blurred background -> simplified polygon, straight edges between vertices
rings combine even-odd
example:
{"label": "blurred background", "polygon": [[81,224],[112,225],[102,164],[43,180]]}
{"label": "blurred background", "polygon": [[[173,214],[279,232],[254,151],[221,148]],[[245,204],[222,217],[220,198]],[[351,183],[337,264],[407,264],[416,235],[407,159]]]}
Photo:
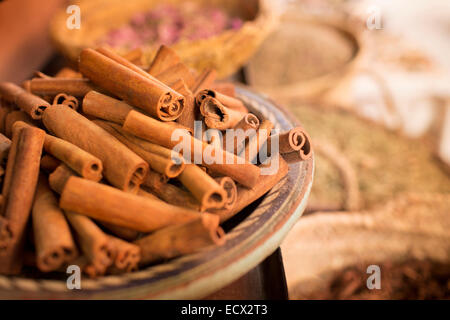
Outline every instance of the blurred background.
{"label": "blurred background", "polygon": [[[448,298],[450,290],[450,7],[449,0],[275,0],[215,1],[98,0],[82,1],[48,0],[44,3],[32,0],[5,0],[0,2],[0,79],[20,83],[31,76],[35,70],[44,70],[50,74],[65,65],[76,66],[76,57],[82,48],[105,44],[124,55],[139,51],[137,65],[148,66],[160,44],[167,44],[177,49],[184,61],[194,68],[214,67],[223,79],[243,82],[288,108],[312,136],[316,160],[315,179],[307,210],[284,242],[282,248],[290,298],[387,298]],[[381,289],[370,290],[365,281],[378,266],[381,271]]]}

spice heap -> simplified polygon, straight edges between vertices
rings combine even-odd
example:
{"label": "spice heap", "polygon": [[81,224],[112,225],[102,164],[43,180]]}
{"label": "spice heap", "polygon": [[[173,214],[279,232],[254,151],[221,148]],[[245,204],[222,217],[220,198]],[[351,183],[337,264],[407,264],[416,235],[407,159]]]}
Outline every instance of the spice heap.
{"label": "spice heap", "polygon": [[146,12],[141,12],[133,15],[128,23],[116,29],[111,30],[99,40],[99,44],[105,44],[117,48],[133,49],[149,44],[158,46],[164,44],[171,45],[181,40],[187,40],[191,41],[205,39],[219,34],[228,29],[238,29],[242,26],[243,22],[239,17],[232,17],[221,8],[209,6],[202,6],[198,3],[186,1],[176,6],[169,4],[161,4]]}
{"label": "spice heap", "polygon": [[[288,173],[288,163],[308,159],[312,153],[309,137],[302,128],[294,128],[287,132],[270,135],[273,125],[270,121],[256,118],[237,97],[232,83],[215,82],[215,70],[205,70],[199,74],[189,69],[172,49],[162,45],[148,70],[140,67],[105,47],[82,50],[79,59],[79,70],[63,68],[53,78],[37,71],[35,78],[24,82],[22,87],[6,82],[0,83],[0,139],[3,180],[0,217],[0,274],[19,274],[24,263],[45,272],[64,270],[65,265],[76,264],[91,277],[132,271],[144,266],[198,251],[210,246],[224,244],[226,235],[219,225],[262,196]],[[194,124],[222,132],[226,147],[219,140],[193,136]],[[227,139],[228,129],[253,129],[245,139]],[[279,153],[271,147],[271,153],[263,163],[254,161],[263,148],[275,143],[279,146]],[[271,165],[272,161],[278,161],[277,169],[269,175],[261,175],[262,168]],[[185,141],[189,147],[174,151],[181,141]],[[135,51],[129,57],[139,58]]]}
{"label": "spice heap", "polygon": [[430,299],[450,299],[450,269],[448,264],[431,260],[423,260],[411,259],[400,263],[386,262],[379,266],[381,271],[380,288],[370,289],[367,286],[367,265],[352,266],[336,275],[330,283],[328,288],[322,292],[318,292],[305,297],[301,297],[301,299],[360,299],[364,300],[371,299],[383,299],[396,300],[413,299],[417,300]]}

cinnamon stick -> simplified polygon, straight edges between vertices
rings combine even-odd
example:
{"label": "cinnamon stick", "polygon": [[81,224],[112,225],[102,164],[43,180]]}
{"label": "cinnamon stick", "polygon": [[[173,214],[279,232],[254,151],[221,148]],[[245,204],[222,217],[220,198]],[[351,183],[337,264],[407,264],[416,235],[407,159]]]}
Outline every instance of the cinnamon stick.
{"label": "cinnamon stick", "polygon": [[83,100],[82,109],[83,113],[92,116],[105,120],[111,121],[122,125],[124,121],[129,112],[135,108],[126,103],[95,91],[91,91],[87,93]]}
{"label": "cinnamon stick", "polygon": [[4,165],[6,162],[11,145],[11,140],[2,134],[0,132],[0,165]]}
{"label": "cinnamon stick", "polygon": [[43,122],[46,127],[57,136],[77,146],[101,160],[103,167],[103,173],[105,178],[112,184],[120,189],[132,192],[137,192],[138,187],[142,182],[148,170],[148,164],[141,158],[131,151],[106,131],[73,110],[64,106],[53,106],[46,111],[43,117]]}
{"label": "cinnamon stick", "polygon": [[[69,167],[83,177],[90,180],[99,181],[102,177],[102,168],[103,170],[102,162],[97,158],[75,145],[69,142],[46,133],[44,145],[44,150],[63,162]],[[29,126],[29,125],[21,121],[17,122],[17,126]]]}
{"label": "cinnamon stick", "polygon": [[235,98],[236,97],[236,93],[235,86],[232,82],[215,82],[211,84],[210,89],[216,92],[218,92],[224,95]]}
{"label": "cinnamon stick", "polygon": [[114,270],[113,273],[122,272],[129,272],[137,270],[139,262],[141,258],[141,251],[140,247],[134,244],[125,241],[115,237],[110,236],[109,238],[112,245],[115,249],[115,256],[114,256],[112,269]]}
{"label": "cinnamon stick", "polygon": [[276,173],[271,175],[261,175],[258,184],[252,188],[245,188],[237,185],[237,199],[236,203],[232,208],[219,210],[215,210],[213,214],[217,214],[220,218],[221,223],[229,219],[242,210],[250,204],[261,197],[271,189],[283,178],[287,175],[289,167],[286,161],[282,157],[278,157],[279,165],[278,169]]}
{"label": "cinnamon stick", "polygon": [[141,248],[141,259],[140,264],[145,265],[156,262],[177,257],[183,255],[195,253],[213,245],[221,245],[225,243],[224,231],[219,225],[219,219],[216,215],[204,214],[196,220],[183,224],[165,228],[134,242]]}
{"label": "cinnamon stick", "polygon": [[202,100],[200,107],[200,111],[204,118],[205,123],[207,127],[215,129],[222,130],[228,129],[234,127],[238,122],[244,118],[245,114],[239,111],[226,107],[216,99],[209,96]]}
{"label": "cinnamon stick", "polygon": [[185,169],[179,176],[178,178],[181,182],[192,194],[198,201],[200,203],[202,210],[215,209],[223,207],[227,194],[220,184],[219,184],[204,171],[194,164],[187,164]]}
{"label": "cinnamon stick", "polygon": [[258,118],[254,114],[248,113],[233,127],[233,131],[226,130],[223,136],[222,148],[227,151],[239,155],[245,147],[251,137],[256,134],[256,131],[259,127],[260,123]]}
{"label": "cinnamon stick", "polygon": [[245,106],[242,101],[236,98],[225,95],[217,91],[209,89],[199,91],[196,95],[196,101],[197,105],[201,105],[203,101],[204,100],[208,97],[211,97],[216,99],[225,106],[231,109],[245,113],[248,113],[248,109]]}
{"label": "cinnamon stick", "polygon": [[[5,100],[11,103],[15,104],[34,119],[41,119],[42,115],[46,108],[50,107],[50,104],[46,101],[37,96],[26,91],[20,87],[12,83],[6,82],[0,82],[0,96]],[[46,79],[38,79],[41,80],[48,80]]]}
{"label": "cinnamon stick", "polygon": [[82,97],[90,91],[95,90],[99,90],[88,79],[80,78],[47,78],[43,79],[39,78],[35,78],[29,81],[29,86],[30,90],[33,94],[42,95],[55,96],[60,93],[65,93],[72,96],[78,97]]}
{"label": "cinnamon stick", "polygon": [[33,204],[32,215],[34,240],[36,251],[36,256],[37,266],[42,272],[47,272],[56,270],[65,264],[70,262],[77,257],[77,250],[64,214],[58,206],[57,200],[53,193],[50,189],[46,177],[40,175]]}
{"label": "cinnamon stick", "polygon": [[227,177],[218,177],[220,178],[215,178],[215,180],[225,191],[226,196],[224,202],[223,209],[232,209],[236,203],[237,201],[238,194],[237,187],[235,183],[231,178]]}
{"label": "cinnamon stick", "polygon": [[115,254],[115,248],[111,242],[110,237],[103,232],[90,218],[70,211],[65,211],[65,215],[73,228],[75,230],[77,241],[83,254],[88,260],[89,263],[93,265],[94,268],[105,269],[112,264]]}
{"label": "cinnamon stick", "polygon": [[155,75],[158,80],[166,84],[172,83],[178,79],[182,79],[190,89],[194,85],[196,80],[192,75],[188,67],[184,63],[180,62],[176,64],[167,68],[162,72]]}
{"label": "cinnamon stick", "polygon": [[248,143],[246,144],[245,149],[241,152],[240,156],[245,158],[248,161],[254,161],[263,146],[269,138],[272,130],[274,126],[272,122],[268,120],[263,120],[258,129],[256,135],[250,138]]}
{"label": "cinnamon stick", "polygon": [[142,109],[157,118],[166,121],[174,120],[179,117],[183,109],[185,101],[183,96],[162,83],[156,79],[152,79],[150,75],[144,76],[100,53],[91,49],[84,49],[80,55],[80,71],[95,83],[110,92],[128,102],[132,105]]}
{"label": "cinnamon stick", "polygon": [[54,171],[61,163],[61,161],[47,154],[41,158],[40,164],[40,168],[47,173],[50,173]]}
{"label": "cinnamon stick", "polygon": [[[173,152],[169,149],[164,148],[144,141],[139,144],[135,142],[137,138],[128,137],[129,135],[123,131],[121,127],[105,121],[95,120],[94,122],[116,138],[143,159],[150,165],[150,168],[170,178],[176,177],[185,169],[185,161],[178,155],[172,155]],[[143,148],[142,145],[147,146],[147,148]]]}
{"label": "cinnamon stick", "polygon": [[[251,187],[257,183],[260,173],[258,167],[247,162],[238,159],[234,154],[228,153],[197,139],[186,134],[182,138],[188,142],[191,154],[182,154],[186,158],[187,156],[193,159],[201,158],[201,164],[213,171],[220,173],[225,176],[229,176],[234,180],[246,186]],[[123,126],[124,130],[141,138],[170,149],[174,148],[180,142],[181,138],[177,141],[172,141],[172,135],[175,129],[166,124],[136,112],[132,110],[128,115]],[[220,161],[215,161],[205,156],[205,149],[211,150],[212,154],[218,153],[218,155],[222,155]]]}
{"label": "cinnamon stick", "polygon": [[65,185],[70,177],[75,176],[76,176],[76,173],[64,164],[60,164],[49,176],[49,182],[51,189],[58,193],[59,194],[61,194],[63,190]]}
{"label": "cinnamon stick", "polygon": [[200,213],[180,207],[173,206],[160,201],[151,199],[128,193],[122,191],[111,187],[76,177],[70,177],[65,186],[61,195],[60,202],[60,207],[66,210],[77,212],[95,219],[142,232],[150,232],[166,226],[182,223],[193,220],[198,217]]}
{"label": "cinnamon stick", "polygon": [[143,183],[148,188],[161,199],[170,204],[177,206],[183,207],[197,211],[202,211],[201,205],[192,194],[176,186],[161,180],[155,183],[155,180],[148,179],[152,182]]}
{"label": "cinnamon stick", "polygon": [[53,100],[53,105],[65,105],[75,110],[77,110],[79,106],[79,103],[77,98],[73,96],[69,95],[65,93],[60,93],[56,95]]}
{"label": "cinnamon stick", "polygon": [[36,124],[30,116],[24,112],[20,110],[16,110],[11,112],[6,116],[5,123],[5,134],[8,138],[12,136],[12,128],[15,122],[21,121],[33,126]]}
{"label": "cinnamon stick", "polygon": [[[301,127],[298,127],[293,129],[288,132],[277,135],[272,138],[273,139],[279,139],[279,150],[283,157],[288,163],[292,163],[307,160],[312,157],[312,151],[311,140],[307,132]],[[271,150],[271,139],[269,144],[268,142],[268,150]]]}
{"label": "cinnamon stick", "polygon": [[58,71],[55,75],[55,78],[82,78],[82,74],[71,68],[67,67],[64,67]]}
{"label": "cinnamon stick", "polygon": [[40,129],[32,127],[24,128],[13,127],[13,132],[12,143],[8,158],[2,194],[4,197],[4,204],[2,207],[2,215],[3,219],[0,219],[0,249],[0,261],[0,273],[5,274],[16,274],[20,272],[22,264],[22,253],[25,237],[25,231],[32,205],[33,198],[38,178],[39,170],[39,163],[46,132]]}

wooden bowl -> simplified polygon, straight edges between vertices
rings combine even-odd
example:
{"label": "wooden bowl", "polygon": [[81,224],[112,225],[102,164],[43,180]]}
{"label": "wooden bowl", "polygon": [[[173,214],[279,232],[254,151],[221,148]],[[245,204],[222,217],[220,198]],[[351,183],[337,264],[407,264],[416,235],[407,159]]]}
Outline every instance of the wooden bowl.
{"label": "wooden bowl", "polygon": [[[106,276],[95,280],[82,278],[81,282],[82,290],[68,290],[66,286],[66,278],[59,280],[38,280],[29,278],[0,276],[0,299],[178,299],[196,299],[204,297],[222,288],[240,277],[260,263],[278,247],[285,236],[302,214],[306,206],[312,183],[314,163],[312,158],[308,161],[290,165],[289,174],[261,199],[251,205],[224,224],[227,241],[222,247],[212,247],[200,253],[182,257],[132,273],[115,276]],[[237,87],[237,94],[245,102],[249,109],[260,117],[270,119],[280,130],[287,130],[296,124],[294,118],[290,113],[268,100],[244,87]]]}
{"label": "wooden bowl", "polygon": [[[172,46],[181,57],[186,64],[199,70],[209,67],[217,70],[219,77],[225,77],[235,72],[250,58],[271,30],[276,20],[276,16],[265,0],[247,0],[245,4],[238,0],[189,0],[201,3],[210,4],[223,8],[228,12],[243,19],[245,24],[237,30],[227,30],[216,36],[205,39],[193,41],[183,40],[176,43]],[[52,40],[61,53],[73,61],[77,61],[80,51],[85,48],[98,46],[96,41],[110,30],[118,27],[128,22],[135,13],[148,10],[160,3],[169,3],[176,4],[182,2],[178,0],[130,0],[126,1],[118,0],[79,0],[76,4],[80,6],[81,16],[81,28],[71,30],[66,27],[66,22],[69,15],[63,10],[56,14],[51,23],[50,32]],[[143,63],[148,64],[153,60],[157,49],[154,44],[150,43],[142,48],[144,55]],[[127,53],[118,49],[118,53]]]}

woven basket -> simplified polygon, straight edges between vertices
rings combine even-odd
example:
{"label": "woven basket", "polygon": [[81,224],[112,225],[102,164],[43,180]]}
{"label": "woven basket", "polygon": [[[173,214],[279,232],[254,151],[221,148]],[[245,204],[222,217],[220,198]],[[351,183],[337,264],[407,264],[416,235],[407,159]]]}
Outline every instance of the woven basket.
{"label": "woven basket", "polygon": [[[228,30],[216,36],[207,39],[192,41],[182,40],[172,46],[179,54],[185,63],[198,70],[208,67],[216,69],[220,78],[228,76],[240,68],[253,54],[271,30],[277,18],[265,0],[254,0],[242,2],[238,0],[189,0],[195,2],[222,7],[230,14],[241,17],[244,21],[243,26],[237,30]],[[52,20],[50,30],[51,36],[56,46],[64,56],[68,57],[72,61],[77,61],[79,53],[83,48],[96,46],[96,41],[110,30],[127,23],[135,13],[148,10],[160,3],[167,3],[178,4],[181,0],[130,0],[126,1],[116,0],[80,0],[75,3],[81,7],[81,28],[69,30],[66,26],[66,21],[69,16],[65,11],[58,12]],[[155,45],[150,44],[142,48],[144,54],[143,63],[149,64],[156,53]],[[126,53],[117,49],[118,53]]]}

